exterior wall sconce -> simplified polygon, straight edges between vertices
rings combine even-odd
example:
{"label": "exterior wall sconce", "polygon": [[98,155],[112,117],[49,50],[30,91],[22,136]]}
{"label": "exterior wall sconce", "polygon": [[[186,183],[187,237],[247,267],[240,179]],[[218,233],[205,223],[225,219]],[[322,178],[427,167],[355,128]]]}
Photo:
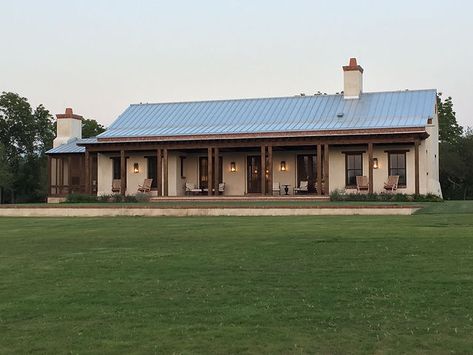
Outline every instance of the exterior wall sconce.
{"label": "exterior wall sconce", "polygon": [[134,167],[133,169],[134,173],[139,173],[139,165],[138,163],[134,163]]}
{"label": "exterior wall sconce", "polygon": [[373,158],[373,167],[374,169],[378,169],[379,167],[378,159],[377,158]]}
{"label": "exterior wall sconce", "polygon": [[236,164],[235,162],[231,162],[230,165],[230,172],[236,172]]}
{"label": "exterior wall sconce", "polygon": [[281,161],[280,166],[280,170],[283,171],[287,171],[286,163],[285,161]]}

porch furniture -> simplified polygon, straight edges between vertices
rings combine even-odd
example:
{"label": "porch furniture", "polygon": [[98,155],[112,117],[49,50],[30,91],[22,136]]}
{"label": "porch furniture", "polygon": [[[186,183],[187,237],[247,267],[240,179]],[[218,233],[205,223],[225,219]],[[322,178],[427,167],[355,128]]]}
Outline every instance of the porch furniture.
{"label": "porch furniture", "polygon": [[369,180],[367,176],[356,176],[356,180],[357,190],[358,192],[367,191],[369,190]]}
{"label": "porch furniture", "polygon": [[398,189],[399,176],[388,176],[388,181],[384,183],[384,189],[392,192]]}
{"label": "porch furniture", "polygon": [[218,192],[219,194],[223,194],[225,189],[225,183],[223,182],[221,183],[219,183],[218,188]]}
{"label": "porch furniture", "polygon": [[185,193],[188,195],[195,194],[199,194],[203,192],[203,189],[198,188],[194,185],[196,184],[186,182],[185,185]]}
{"label": "porch furniture", "polygon": [[276,192],[280,195],[281,195],[281,190],[280,183],[278,182],[273,182],[272,190],[273,194]]}
{"label": "porch furniture", "polygon": [[282,184],[283,188],[284,186],[285,195],[289,195],[288,193],[290,184]]}
{"label": "porch furniture", "polygon": [[294,188],[294,194],[299,193],[308,193],[309,182],[307,181],[300,181],[300,183],[299,187]]}
{"label": "porch furniture", "polygon": [[145,179],[143,184],[142,185],[138,185],[138,192],[147,193],[151,191],[151,187],[153,179]]}
{"label": "porch furniture", "polygon": [[113,179],[112,182],[112,193],[120,193],[121,191],[121,180],[119,179]]}

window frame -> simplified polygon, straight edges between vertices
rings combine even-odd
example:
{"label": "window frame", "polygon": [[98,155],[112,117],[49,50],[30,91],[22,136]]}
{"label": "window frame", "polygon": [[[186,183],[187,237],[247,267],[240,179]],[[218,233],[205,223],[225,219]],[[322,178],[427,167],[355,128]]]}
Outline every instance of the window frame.
{"label": "window frame", "polygon": [[157,156],[145,156],[145,157],[147,161],[147,173],[146,175],[148,179],[154,179],[152,180],[151,189],[153,190],[157,189],[157,182],[158,184],[157,177]]}
{"label": "window frame", "polygon": [[[121,157],[111,157],[112,161],[112,179],[116,180],[120,180],[121,178]],[[118,172],[118,174],[115,173]]]}
{"label": "window frame", "polygon": [[[361,171],[361,175],[354,175],[357,176],[363,176],[363,157],[364,151],[355,151],[351,152],[343,152],[345,155],[345,188],[356,188],[356,180],[354,184],[350,184],[349,181],[349,171]],[[348,166],[348,160],[349,156],[360,156],[360,161],[361,167],[358,169],[349,169]]]}
{"label": "window frame", "polygon": [[[406,188],[407,186],[407,152],[409,151],[404,150],[402,151],[387,151],[388,157],[388,168],[387,170],[388,176],[396,175],[400,175],[400,179],[398,185],[399,188]],[[391,171],[391,155],[403,155],[404,157],[404,167],[402,168],[397,167],[392,169],[400,170],[404,170],[404,178],[405,182],[401,183],[401,176],[400,174],[392,174]]]}

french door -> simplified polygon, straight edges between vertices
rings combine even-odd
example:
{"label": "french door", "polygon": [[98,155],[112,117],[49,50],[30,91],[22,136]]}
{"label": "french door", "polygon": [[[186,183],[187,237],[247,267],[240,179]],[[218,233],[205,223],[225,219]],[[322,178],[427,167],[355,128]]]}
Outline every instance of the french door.
{"label": "french door", "polygon": [[261,186],[261,156],[247,156],[247,193],[262,193]]}
{"label": "french door", "polygon": [[317,162],[316,155],[297,155],[297,186],[299,186],[301,181],[308,181],[308,192],[313,194],[316,190],[317,170]]}

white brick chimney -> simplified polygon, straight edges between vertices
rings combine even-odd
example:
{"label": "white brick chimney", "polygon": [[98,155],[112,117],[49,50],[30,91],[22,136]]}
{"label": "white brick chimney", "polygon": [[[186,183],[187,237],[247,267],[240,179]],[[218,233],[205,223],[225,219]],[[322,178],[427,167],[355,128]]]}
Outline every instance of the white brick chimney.
{"label": "white brick chimney", "polygon": [[357,58],[350,58],[349,65],[347,66],[343,66],[344,76],[344,99],[358,99],[363,91],[363,68],[357,64]]}
{"label": "white brick chimney", "polygon": [[74,114],[72,108],[66,108],[65,113],[56,115],[57,119],[57,133],[56,137],[53,142],[53,148],[61,145],[72,141],[76,139],[82,139],[82,116]]}

